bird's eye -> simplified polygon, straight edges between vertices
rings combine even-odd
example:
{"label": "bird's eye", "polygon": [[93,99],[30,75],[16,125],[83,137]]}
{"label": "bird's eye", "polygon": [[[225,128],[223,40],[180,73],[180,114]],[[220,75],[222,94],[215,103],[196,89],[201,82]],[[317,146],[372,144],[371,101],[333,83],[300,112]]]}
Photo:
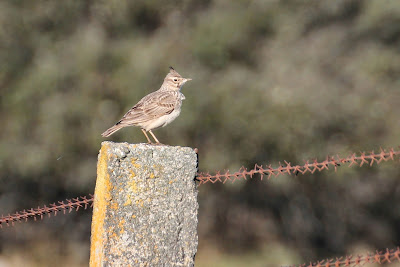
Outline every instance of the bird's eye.
{"label": "bird's eye", "polygon": [[175,77],[175,79],[172,80],[176,82],[178,81]]}

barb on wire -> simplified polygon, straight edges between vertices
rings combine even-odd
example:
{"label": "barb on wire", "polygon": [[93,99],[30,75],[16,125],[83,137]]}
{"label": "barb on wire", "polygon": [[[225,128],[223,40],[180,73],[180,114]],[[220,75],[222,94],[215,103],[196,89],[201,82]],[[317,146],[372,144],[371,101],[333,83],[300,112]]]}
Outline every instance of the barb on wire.
{"label": "barb on wire", "polygon": [[292,166],[290,162],[284,161],[284,164],[279,163],[280,167],[274,168],[270,165],[264,166],[256,164],[254,169],[248,170],[244,167],[241,167],[238,172],[231,173],[227,171],[224,173],[218,172],[212,175],[209,173],[198,173],[197,180],[200,180],[200,185],[209,182],[213,183],[220,182],[224,183],[231,180],[233,182],[240,179],[247,179],[248,177],[252,178],[255,174],[259,174],[262,180],[265,174],[268,179],[283,174],[297,174],[313,173],[317,171],[328,170],[330,166],[336,171],[339,166],[345,164],[349,167],[353,165],[363,166],[365,163],[371,166],[375,163],[378,164],[384,161],[393,160],[400,155],[400,150],[396,151],[392,148],[388,150],[381,149],[379,153],[372,152],[368,153],[363,152],[359,155],[353,154],[344,158],[338,157],[340,156],[332,157],[328,156],[324,161],[319,162],[315,160],[312,162],[306,161],[304,165],[294,165]]}
{"label": "barb on wire", "polygon": [[47,214],[49,218],[52,214],[56,216],[58,212],[63,212],[63,214],[69,213],[73,210],[77,211],[82,208],[86,210],[89,206],[92,207],[93,201],[94,196],[90,194],[89,196],[83,196],[75,198],[69,199],[64,200],[66,201],[58,201],[58,204],[54,203],[49,205],[50,206],[44,205],[43,207],[33,208],[26,210],[21,211],[10,215],[4,216],[3,214],[0,218],[0,229],[5,225],[9,226],[14,224],[15,222],[19,222],[26,221],[30,218],[32,218],[36,221],[39,216],[41,220]]}
{"label": "barb on wire", "polygon": [[334,259],[328,259],[308,264],[302,264],[297,267],[351,267],[362,266],[368,263],[373,263],[384,264],[391,263],[394,261],[400,261],[400,248],[398,247],[395,249],[386,249],[386,251],[376,251],[376,253],[369,253],[363,256],[359,255],[355,256],[351,255]]}

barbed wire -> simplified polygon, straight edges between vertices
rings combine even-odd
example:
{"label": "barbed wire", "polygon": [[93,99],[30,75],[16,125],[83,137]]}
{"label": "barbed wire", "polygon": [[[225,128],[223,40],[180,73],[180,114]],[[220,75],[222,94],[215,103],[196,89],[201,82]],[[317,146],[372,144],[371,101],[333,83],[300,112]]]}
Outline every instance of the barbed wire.
{"label": "barbed wire", "polygon": [[342,158],[337,155],[336,157],[332,157],[328,156],[324,161],[319,162],[315,159],[313,162],[305,161],[305,165],[296,165],[292,166],[290,162],[284,161],[284,165],[279,162],[280,167],[274,168],[270,165],[264,166],[256,164],[253,169],[249,170],[243,166],[236,172],[230,174],[229,170],[223,173],[219,172],[212,175],[206,171],[198,174],[197,178],[200,182],[200,185],[210,182],[213,183],[220,182],[225,183],[229,181],[235,182],[237,180],[251,178],[256,174],[260,175],[261,181],[265,175],[268,179],[284,174],[298,174],[313,173],[317,171],[328,170],[331,166],[336,171],[339,166],[347,163],[349,168],[353,165],[363,166],[365,164],[371,166],[375,163],[379,165],[382,161],[395,160],[395,157],[400,155],[400,150],[396,151],[392,148],[386,150],[381,148],[379,154],[372,151],[368,153],[363,152],[358,156],[354,153],[348,157]]}
{"label": "barbed wire", "polygon": [[47,214],[49,218],[52,215],[56,216],[58,212],[63,212],[63,214],[69,213],[73,210],[77,211],[82,208],[86,210],[89,206],[92,207],[93,203],[94,196],[90,194],[89,196],[81,196],[76,198],[68,199],[64,201],[58,201],[58,204],[55,203],[51,204],[42,206],[44,207],[33,208],[17,212],[11,215],[3,216],[3,214],[0,218],[0,227],[1,229],[5,223],[7,226],[14,225],[15,222],[26,222],[29,218],[33,218],[36,221],[39,216],[41,220]]}
{"label": "barbed wire", "polygon": [[[382,149],[377,154],[373,151],[368,154],[363,152],[358,157],[355,153],[345,158],[336,157],[336,159],[328,156],[326,160],[319,162],[315,160],[311,163],[307,160],[304,165],[294,165],[292,166],[290,162],[284,161],[285,165],[279,163],[280,167],[272,168],[270,164],[266,167],[256,164],[254,169],[248,170],[244,167],[240,168],[237,172],[231,174],[228,170],[224,173],[217,172],[214,176],[209,173],[198,173],[196,179],[200,181],[199,186],[208,182],[214,183],[219,182],[224,183],[228,181],[234,182],[235,180],[251,178],[256,174],[260,174],[262,180],[265,174],[268,179],[283,174],[298,174],[313,173],[317,171],[328,170],[330,166],[334,167],[335,172],[340,165],[347,163],[349,168],[353,165],[363,166],[365,164],[371,166],[375,163],[378,164],[384,161],[395,160],[395,157],[400,155],[400,150],[396,151],[392,148],[386,150]],[[12,225],[16,222],[26,221],[30,218],[34,218],[35,222],[39,215],[42,220],[44,215],[52,216],[51,214],[57,215],[61,210],[65,214],[67,210],[70,212],[74,209],[77,211],[81,208],[87,209],[88,206],[92,207],[94,196],[90,195],[64,200],[66,201],[58,201],[58,205],[54,203],[50,205],[21,211],[5,216],[0,216],[0,229],[5,223],[7,226]]]}
{"label": "barbed wire", "polygon": [[381,251],[376,251],[376,253],[369,253],[363,256],[359,255],[353,257],[353,255],[338,258],[334,259],[328,259],[320,261],[314,262],[316,263],[304,264],[298,265],[298,267],[352,267],[361,266],[368,263],[375,263],[382,264],[391,263],[394,261],[400,261],[400,249],[398,246],[397,249],[393,249],[389,250],[388,247],[385,252]]}

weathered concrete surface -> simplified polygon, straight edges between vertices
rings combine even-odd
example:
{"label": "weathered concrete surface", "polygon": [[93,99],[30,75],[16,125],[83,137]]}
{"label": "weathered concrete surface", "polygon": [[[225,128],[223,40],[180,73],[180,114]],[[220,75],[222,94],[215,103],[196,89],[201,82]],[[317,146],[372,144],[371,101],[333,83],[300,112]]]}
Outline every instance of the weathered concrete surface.
{"label": "weathered concrete surface", "polygon": [[197,230],[198,221],[197,216],[198,205],[197,200],[197,191],[194,179],[197,171],[197,156],[193,149],[185,147],[157,146],[142,144],[103,142],[98,159],[97,176],[92,224],[90,266],[193,266],[198,243]]}

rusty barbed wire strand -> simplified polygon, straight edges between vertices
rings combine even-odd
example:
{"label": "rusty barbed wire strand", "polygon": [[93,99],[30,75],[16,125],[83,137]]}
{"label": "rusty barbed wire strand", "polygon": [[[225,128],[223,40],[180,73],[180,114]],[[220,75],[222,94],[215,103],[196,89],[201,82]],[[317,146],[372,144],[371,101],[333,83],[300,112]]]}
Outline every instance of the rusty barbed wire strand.
{"label": "rusty barbed wire strand", "polygon": [[398,247],[394,249],[389,250],[388,247],[385,252],[383,251],[376,251],[376,253],[368,253],[364,256],[360,255],[355,256],[351,255],[334,259],[327,259],[313,263],[297,265],[292,266],[294,267],[298,266],[299,267],[351,267],[362,266],[368,263],[375,263],[382,264],[393,263],[393,261],[400,261],[400,248]]}
{"label": "rusty barbed wire strand", "polygon": [[[328,156],[326,160],[319,162],[315,159],[311,164],[307,160],[304,165],[296,165],[292,166],[290,162],[285,161],[285,166],[280,165],[278,168],[272,168],[270,164],[266,167],[256,164],[254,169],[248,170],[244,167],[240,168],[238,172],[232,173],[228,171],[224,173],[218,172],[212,176],[210,173],[198,173],[196,179],[200,181],[200,185],[209,182],[213,183],[220,182],[224,183],[228,181],[234,182],[235,180],[251,178],[256,174],[260,174],[262,180],[265,174],[268,179],[283,174],[294,174],[321,171],[325,169],[329,169],[329,166],[333,166],[336,172],[338,166],[345,163],[349,163],[349,167],[353,165],[363,166],[365,163],[371,166],[375,163],[378,164],[383,161],[395,160],[395,157],[400,155],[400,150],[396,151],[392,148],[387,150],[383,149],[377,155],[373,151],[368,154],[363,152],[358,157],[355,153],[345,158],[336,157],[336,159]],[[50,217],[53,212],[55,217],[59,211],[63,211],[64,215],[68,209],[69,213],[74,209],[77,211],[82,207],[86,210],[88,206],[92,207],[94,196],[91,195],[64,200],[66,201],[58,201],[58,205],[54,203],[46,206],[20,211],[10,215],[0,217],[0,229],[5,224],[8,226],[18,222],[26,221],[32,217],[36,222],[38,215],[42,219],[46,214]]]}
{"label": "rusty barbed wire strand", "polygon": [[354,153],[347,157],[343,158],[338,156],[334,157],[329,156],[323,161],[319,162],[315,160],[311,163],[306,160],[304,165],[294,165],[292,166],[290,162],[284,161],[284,165],[279,162],[280,167],[274,168],[270,164],[264,167],[261,165],[255,164],[254,169],[248,170],[243,166],[236,172],[230,174],[229,170],[224,173],[218,172],[212,175],[207,172],[198,173],[197,180],[200,180],[200,185],[209,182],[213,183],[220,182],[225,183],[229,181],[235,182],[237,180],[251,178],[256,174],[260,175],[262,180],[265,174],[268,178],[275,177],[284,174],[297,174],[313,173],[317,171],[328,170],[331,166],[336,171],[341,164],[348,164],[348,168],[354,165],[362,166],[367,163],[371,167],[374,163],[378,164],[384,161],[393,160],[400,155],[400,150],[395,151],[393,148],[386,150],[381,148],[379,154],[372,151],[368,153],[363,152],[358,156]]}
{"label": "rusty barbed wire strand", "polygon": [[89,196],[82,196],[70,199],[66,199],[65,201],[58,201],[58,204],[55,203],[51,204],[42,206],[44,207],[33,208],[26,210],[20,211],[10,215],[4,216],[2,215],[0,218],[0,227],[1,229],[5,223],[8,226],[12,225],[13,226],[15,222],[19,222],[26,221],[30,218],[33,218],[35,222],[39,216],[41,220],[47,214],[49,218],[52,214],[56,216],[58,212],[63,212],[63,214],[66,214],[66,210],[69,214],[73,210],[77,211],[82,208],[86,210],[89,206],[92,207],[93,203],[94,196],[90,194]]}

